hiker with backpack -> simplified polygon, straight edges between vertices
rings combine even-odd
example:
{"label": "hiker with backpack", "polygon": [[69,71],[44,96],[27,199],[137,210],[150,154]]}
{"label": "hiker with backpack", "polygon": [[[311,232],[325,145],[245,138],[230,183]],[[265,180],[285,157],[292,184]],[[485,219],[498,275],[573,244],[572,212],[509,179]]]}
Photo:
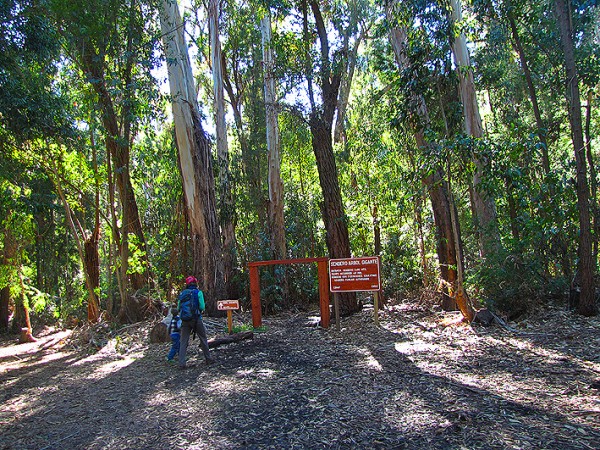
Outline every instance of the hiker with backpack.
{"label": "hiker with backpack", "polygon": [[197,288],[198,280],[192,276],[188,276],[185,281],[186,285],[184,289],[179,296],[178,301],[178,305],[179,315],[182,322],[179,353],[179,369],[186,369],[186,354],[190,336],[193,332],[194,336],[198,335],[200,339],[200,347],[207,364],[211,364],[215,362],[211,356],[208,345],[205,327],[202,320],[202,313],[205,308],[204,297],[202,291]]}

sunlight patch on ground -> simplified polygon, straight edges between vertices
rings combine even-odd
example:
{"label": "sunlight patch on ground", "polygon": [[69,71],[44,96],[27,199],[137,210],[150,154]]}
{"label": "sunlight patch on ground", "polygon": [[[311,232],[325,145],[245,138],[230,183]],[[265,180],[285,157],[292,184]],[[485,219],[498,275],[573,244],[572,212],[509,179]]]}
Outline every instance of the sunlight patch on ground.
{"label": "sunlight patch on ground", "polygon": [[[432,410],[432,405],[422,399],[405,392],[401,392],[389,399],[384,406],[383,420],[390,428],[398,430],[400,432],[409,432],[413,433],[421,429],[425,433],[430,429],[433,423],[437,427],[443,428],[448,421],[441,412]],[[398,422],[398,416],[402,416],[404,420]]]}
{"label": "sunlight patch on ground", "polygon": [[424,341],[418,341],[403,342],[399,342],[395,343],[395,349],[400,353],[407,355],[418,353],[427,352],[434,352],[438,350],[438,345],[429,343]]}
{"label": "sunlight patch on ground", "polygon": [[37,354],[34,351],[26,355],[17,356],[15,355],[13,360],[7,362],[3,362],[0,368],[0,374],[8,373],[13,370],[22,369],[23,367],[27,367],[28,371],[32,372],[46,363],[63,358],[65,357],[64,353],[58,352],[46,353],[38,359],[36,358],[31,359]]}
{"label": "sunlight patch on ground", "polygon": [[236,376],[243,378],[251,377],[258,378],[271,378],[275,375],[276,371],[271,369],[261,369],[257,370],[251,369],[246,369],[244,370],[237,370]]}
{"label": "sunlight patch on ground", "polygon": [[16,340],[13,342],[9,342],[8,345],[0,347],[0,359],[11,356],[35,353],[42,350],[56,346],[60,347],[60,343],[71,334],[70,330],[53,333],[40,338],[35,342],[18,344]]}
{"label": "sunlight patch on ground", "polygon": [[230,378],[223,378],[214,381],[208,384],[207,389],[209,392],[213,393],[227,394],[238,391],[240,387],[239,383],[234,380]]}
{"label": "sunlight patch on ground", "polygon": [[[138,360],[138,358],[130,356],[126,356],[118,359],[111,360],[99,366],[92,372],[86,376],[86,379],[91,380],[99,380],[104,378],[110,375],[114,375],[118,371],[130,365]],[[72,365],[84,365],[88,363],[97,358],[93,358],[94,354],[93,356],[80,360]]]}
{"label": "sunlight patch on ground", "polygon": [[[589,361],[583,360],[573,355],[570,355],[563,351],[556,350],[536,344],[530,341],[525,340],[521,337],[505,337],[507,338],[500,339],[490,338],[489,341],[495,345],[501,345],[505,346],[508,344],[516,349],[517,353],[529,354],[533,356],[542,357],[546,359],[546,362],[549,366],[561,363],[565,361],[570,361],[580,367],[597,372],[600,372],[600,362]],[[564,345],[567,346],[566,342]]]}
{"label": "sunlight patch on ground", "polygon": [[250,389],[252,381],[259,381],[274,378],[277,376],[277,371],[270,369],[260,369],[256,370],[252,369],[242,369],[237,371],[234,377],[223,377],[216,379],[207,385],[207,390],[210,392],[217,392],[225,395]]}
{"label": "sunlight patch on ground", "polygon": [[369,369],[372,369],[376,371],[382,371],[382,367],[378,360],[373,356],[370,350],[363,348],[357,352],[365,357],[363,364]]}
{"label": "sunlight patch on ground", "polygon": [[165,392],[164,390],[158,390],[152,394],[152,395],[145,403],[150,406],[165,407],[167,408],[175,402],[179,401],[180,394],[178,393]]}

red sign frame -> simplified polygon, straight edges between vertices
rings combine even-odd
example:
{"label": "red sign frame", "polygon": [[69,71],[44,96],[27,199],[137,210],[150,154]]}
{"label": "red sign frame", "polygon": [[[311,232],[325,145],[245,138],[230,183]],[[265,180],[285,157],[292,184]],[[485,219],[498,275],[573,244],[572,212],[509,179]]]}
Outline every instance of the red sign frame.
{"label": "red sign frame", "polygon": [[373,257],[352,258],[332,259],[329,260],[329,271],[330,289],[331,293],[342,292],[377,291],[381,290],[380,272],[380,256]]}

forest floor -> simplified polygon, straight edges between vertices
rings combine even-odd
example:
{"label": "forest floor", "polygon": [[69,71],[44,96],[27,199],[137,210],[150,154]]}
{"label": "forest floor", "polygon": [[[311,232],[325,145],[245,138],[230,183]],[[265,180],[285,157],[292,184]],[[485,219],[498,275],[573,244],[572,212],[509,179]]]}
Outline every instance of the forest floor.
{"label": "forest floor", "polygon": [[[268,449],[583,449],[600,448],[600,318],[583,318],[561,308],[549,308],[510,324],[514,329],[459,324],[457,314],[435,313],[407,303],[390,306],[380,312],[380,328],[374,326],[371,309],[341,320],[341,331],[314,326],[318,319],[306,312],[262,318],[267,330],[247,340],[213,349],[217,364],[207,367],[198,355],[198,341],[191,343],[193,367],[183,371],[164,361],[170,344],[149,344],[148,334],[153,323],[140,323],[117,331],[106,328],[106,341],[93,352],[101,336],[91,330],[38,330],[38,342],[18,345],[4,337],[0,344],[0,449]],[[225,319],[208,319],[211,333],[223,333]],[[250,323],[249,315],[239,314],[235,321]]]}

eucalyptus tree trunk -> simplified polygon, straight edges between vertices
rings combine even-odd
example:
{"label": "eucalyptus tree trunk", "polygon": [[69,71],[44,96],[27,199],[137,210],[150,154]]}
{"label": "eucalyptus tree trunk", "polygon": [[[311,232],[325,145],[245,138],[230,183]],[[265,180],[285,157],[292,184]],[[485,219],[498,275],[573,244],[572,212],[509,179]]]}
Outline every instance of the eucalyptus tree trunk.
{"label": "eucalyptus tree trunk", "polygon": [[[356,66],[358,49],[364,37],[364,31],[361,32],[351,49],[348,49],[348,44],[346,43],[344,47],[347,52],[347,69],[343,73],[339,92],[337,112],[334,131],[334,142],[338,143],[346,141],[345,130],[346,111],[349,99],[354,74]],[[346,42],[349,38],[349,36],[345,36]]]}
{"label": "eucalyptus tree trunk", "polygon": [[236,250],[235,221],[235,205],[231,191],[229,161],[229,153],[227,137],[227,129],[225,115],[225,105],[223,79],[223,61],[219,36],[220,0],[209,0],[208,11],[210,42],[212,67],[217,145],[217,153],[219,185],[219,215],[222,234],[224,275],[225,283],[232,282],[235,272]]}
{"label": "eucalyptus tree trunk", "polygon": [[172,0],[162,0],[160,15],[163,42],[168,65],[168,72],[178,154],[188,218],[190,222],[193,248],[193,273],[203,283],[200,287],[206,294],[207,312],[212,313],[216,312],[216,300],[223,298],[225,291],[223,258],[216,209],[215,191],[210,146],[210,142],[201,124],[192,71],[184,35],[184,29],[177,2]]}
{"label": "eucalyptus tree trunk", "polygon": [[586,153],[590,174],[591,201],[592,221],[592,228],[594,232],[592,236],[593,240],[593,247],[592,260],[597,262],[600,226],[598,214],[599,215],[597,193],[598,189],[597,182],[597,173],[592,150],[591,120],[593,96],[594,94],[592,89],[589,89],[587,95],[585,126],[585,133]]}
{"label": "eucalyptus tree trunk", "polygon": [[100,317],[100,303],[97,291],[100,286],[100,260],[99,253],[100,231],[100,186],[97,155],[93,127],[90,130],[90,141],[92,149],[92,159],[95,183],[94,220],[94,228],[86,237],[84,244],[84,256],[85,260],[84,264],[90,281],[90,288],[92,289],[93,295],[88,302],[88,322],[97,322]]}
{"label": "eucalyptus tree trunk", "polygon": [[269,199],[268,208],[271,248],[274,259],[284,259],[286,255],[285,226],[284,219],[284,189],[281,174],[281,168],[280,139],[278,123],[278,111],[274,72],[274,62],[271,41],[271,17],[269,11],[261,20],[262,45],[263,49],[264,84],[266,117],[266,136],[268,155],[268,185]]}
{"label": "eucalyptus tree trunk", "polygon": [[[426,288],[430,285],[432,274],[430,273],[425,243],[425,235],[423,215],[423,208],[426,203],[427,192],[423,191],[415,193],[413,202],[414,212],[414,221],[416,230],[415,235],[415,243],[419,250],[419,255],[421,262],[421,266],[423,273],[422,285]],[[411,165],[411,169],[416,173],[418,169],[414,156],[409,153],[409,160]]]}
{"label": "eucalyptus tree trunk", "polygon": [[550,170],[550,165],[547,140],[546,136],[547,132],[541,114],[537,98],[537,94],[533,82],[533,78],[527,60],[525,53],[518,31],[515,19],[512,11],[509,11],[508,16],[509,25],[513,39],[513,47],[517,52],[525,78],[534,115],[536,122],[538,137],[542,146],[542,167],[545,175],[549,174]]}
{"label": "eucalyptus tree trunk", "polygon": [[[474,311],[462,286],[462,281],[457,275],[461,243],[459,230],[453,228],[453,211],[454,205],[451,201],[447,184],[442,167],[438,165],[433,172],[423,178],[423,182],[428,190],[434,215],[434,220],[436,228],[437,251],[440,267],[440,273],[442,282],[448,295],[444,297],[443,308],[450,309],[455,298],[456,304],[467,321],[471,321],[474,316]],[[425,132],[430,123],[427,107],[423,96],[414,91],[410,91],[410,100],[411,108],[409,115],[418,149],[426,149],[430,144],[426,137]],[[389,37],[400,71],[409,71],[411,64],[407,53],[408,41],[408,36],[405,28],[395,26],[390,29]],[[386,11],[389,22],[393,24],[393,4],[389,4]]]}
{"label": "eucalyptus tree trunk", "polygon": [[581,282],[578,309],[578,313],[587,316],[597,315],[598,311],[595,300],[594,277],[594,262],[592,258],[592,238],[590,222],[590,211],[589,190],[586,172],[586,161],[585,154],[586,150],[583,137],[583,129],[578,74],[575,61],[571,21],[568,5],[565,0],[554,0],[555,13],[559,28],[566,72],[566,96],[568,103],[571,134],[575,157],[576,167],[576,186],[579,221],[579,235],[578,252],[579,260],[578,269]]}
{"label": "eucalyptus tree trunk", "polygon": [[[13,234],[9,221],[5,219],[3,226],[4,237],[3,241],[2,264],[6,275],[16,273],[15,257],[17,252],[17,243]],[[15,283],[14,276],[5,276],[6,285],[0,289],[0,332],[8,331],[9,327],[9,306],[11,298],[11,286]],[[8,211],[6,218],[10,217],[13,215]]]}
{"label": "eucalyptus tree trunk", "polygon": [[250,145],[248,133],[245,128],[242,113],[242,97],[246,87],[237,67],[238,61],[233,60],[231,62],[234,72],[230,78],[225,61],[222,65],[223,69],[224,86],[229,98],[232,108],[236,132],[239,141],[242,158],[243,169],[249,186],[250,197],[258,217],[258,223],[262,224],[267,222],[267,215],[262,193],[261,175],[261,168],[260,159],[256,157]]}
{"label": "eucalyptus tree trunk", "polygon": [[[499,249],[500,239],[497,224],[495,205],[493,199],[482,185],[485,170],[489,168],[489,160],[484,156],[478,154],[477,149],[473,156],[475,171],[473,177],[472,205],[476,216],[480,239],[480,253],[482,258]],[[459,83],[460,96],[463,108],[465,130],[468,135],[476,139],[483,138],[483,129],[479,110],[470,58],[464,34],[460,32],[451,42],[452,51],[454,56]],[[461,5],[460,0],[451,0],[452,14],[452,20],[455,25],[460,23],[462,19]]]}
{"label": "eucalyptus tree trunk", "polygon": [[[308,122],[312,137],[312,147],[315,155],[321,188],[323,196],[323,203],[321,209],[326,231],[326,243],[330,258],[346,258],[351,256],[350,243],[347,220],[343,205],[337,167],[333,150],[333,122],[336,109],[341,79],[341,64],[332,65],[329,55],[330,50],[326,27],[317,0],[310,0],[308,3],[314,15],[321,54],[320,83],[322,102],[321,107],[315,107],[314,98],[311,94],[311,102],[312,108]],[[361,310],[354,293],[339,294],[339,304],[341,315],[347,315]],[[309,91],[312,83],[309,79]]]}
{"label": "eucalyptus tree trunk", "polygon": [[30,309],[29,301],[25,294],[25,288],[23,278],[23,274],[20,266],[17,267],[19,284],[21,293],[15,298],[15,307],[12,328],[14,333],[20,333],[19,338],[19,343],[30,342],[34,342],[37,340],[33,337],[29,311]]}
{"label": "eucalyptus tree trunk", "polygon": [[[91,44],[81,43],[79,50],[85,71],[98,97],[99,104],[102,110],[102,121],[106,134],[106,145],[113,163],[115,176],[120,200],[128,219],[123,221],[123,231],[135,235],[144,256],[144,265],[147,269],[147,248],[134,191],[131,183],[129,167],[130,157],[131,127],[131,118],[127,107],[123,107],[121,124],[115,108],[115,102],[109,91],[104,74],[103,62],[101,55],[96,54]],[[147,272],[143,273],[134,273],[130,275],[131,286],[135,291],[147,285]],[[125,78],[130,75],[132,68],[132,62],[126,68]]]}
{"label": "eucalyptus tree trunk", "polygon": [[[113,173],[111,160],[108,154],[106,163],[107,169],[107,179],[109,200],[108,205],[108,215],[111,221],[111,229],[112,241],[109,245],[109,272],[113,266],[119,294],[120,306],[118,316],[123,318],[125,314],[125,309],[127,301],[127,284],[125,279],[123,279],[123,273],[126,272],[126,265],[124,272],[121,262],[124,258],[125,265],[128,261],[122,256],[126,250],[121,238],[121,234],[119,230],[117,213],[115,206],[115,178]],[[111,290],[107,307],[107,310],[110,315],[114,314],[115,306]],[[117,260],[121,254],[121,261]]]}
{"label": "eucalyptus tree trunk", "polygon": [[65,209],[66,221],[75,241],[79,256],[83,265],[85,282],[88,293],[88,322],[96,322],[99,318],[99,301],[95,289],[99,284],[93,280],[99,281],[99,263],[98,248],[99,228],[95,229],[91,236],[86,237],[86,233],[80,222],[74,214],[66,198],[58,172],[55,166],[52,170],[53,176],[53,182]]}

